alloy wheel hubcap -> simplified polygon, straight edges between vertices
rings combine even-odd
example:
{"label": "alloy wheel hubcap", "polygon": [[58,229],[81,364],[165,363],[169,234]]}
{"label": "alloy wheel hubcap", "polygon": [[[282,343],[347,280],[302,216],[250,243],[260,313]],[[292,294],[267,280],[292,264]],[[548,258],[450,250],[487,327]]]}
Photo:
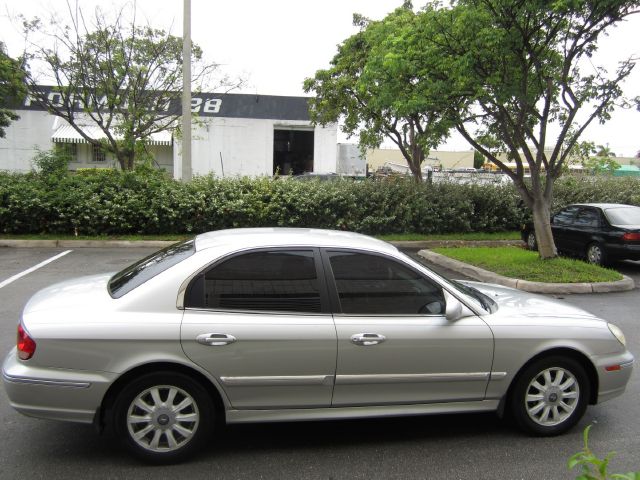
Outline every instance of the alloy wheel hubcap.
{"label": "alloy wheel hubcap", "polygon": [[527,387],[525,398],[525,405],[528,417],[540,426],[553,426],[561,424],[569,418],[577,407],[580,395],[579,385],[575,376],[568,370],[558,367],[553,367],[544,370],[534,377]]}
{"label": "alloy wheel hubcap", "polygon": [[132,439],[140,446],[146,450],[154,452],[164,452],[176,450],[182,447],[191,440],[198,427],[200,417],[197,405],[192,396],[182,389],[174,386],[155,386],[145,390],[133,399],[129,407],[126,420],[129,433]]}
{"label": "alloy wheel hubcap", "polygon": [[588,259],[590,263],[599,264],[601,259],[601,253],[600,248],[596,246],[593,246],[589,248],[588,255]]}

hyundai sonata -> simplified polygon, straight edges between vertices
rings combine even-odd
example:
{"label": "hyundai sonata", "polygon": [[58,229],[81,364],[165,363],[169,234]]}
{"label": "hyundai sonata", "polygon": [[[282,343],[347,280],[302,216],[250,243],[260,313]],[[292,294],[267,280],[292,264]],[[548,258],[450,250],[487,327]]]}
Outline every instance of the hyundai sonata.
{"label": "hyundai sonata", "polygon": [[588,406],[621,395],[630,377],[634,360],[618,327],[566,303],[500,286],[447,280],[406,256],[390,244],[358,234],[332,231],[266,228],[210,232],[166,248],[118,272],[84,277],[47,287],[29,300],[19,321],[17,345],[3,363],[3,381],[12,406],[21,413],[40,418],[89,423],[112,428],[131,452],[146,460],[159,463],[180,461],[201,447],[219,423],[266,422],[487,411],[509,412],[524,431],[536,435],[557,435],[576,425]]}

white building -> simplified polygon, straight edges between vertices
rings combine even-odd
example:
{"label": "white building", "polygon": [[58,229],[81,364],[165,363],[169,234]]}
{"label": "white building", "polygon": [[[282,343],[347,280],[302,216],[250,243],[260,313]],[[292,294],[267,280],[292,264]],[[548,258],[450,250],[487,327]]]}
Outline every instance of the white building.
{"label": "white building", "polygon": [[[219,94],[203,93],[192,97],[192,111],[195,119],[192,134],[192,170],[194,175],[214,174],[218,176],[254,176],[310,172],[333,173],[337,171],[337,125],[313,126],[309,119],[307,98],[237,94]],[[0,138],[0,170],[27,171],[32,169],[32,160],[38,149],[48,151],[56,144],[68,151],[72,159],[70,169],[115,167],[117,162],[98,148],[94,148],[65,121],[44,111],[33,99],[28,98],[15,112],[21,117],[6,129],[6,138]],[[175,179],[180,177],[182,164],[180,142],[167,131],[152,135],[149,149],[157,166],[173,173]],[[102,134],[98,127],[88,125],[83,131],[98,140]],[[55,98],[55,92],[47,88],[47,94]]]}

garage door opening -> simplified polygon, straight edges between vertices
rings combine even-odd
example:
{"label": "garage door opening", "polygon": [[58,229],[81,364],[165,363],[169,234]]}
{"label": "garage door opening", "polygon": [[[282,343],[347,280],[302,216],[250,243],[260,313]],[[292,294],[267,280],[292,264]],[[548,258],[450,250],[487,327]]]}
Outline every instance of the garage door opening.
{"label": "garage door opening", "polygon": [[286,130],[280,130],[276,129],[274,132],[274,149],[273,174],[286,175],[296,175],[308,172],[313,172],[314,161],[313,157],[314,145],[314,131]]}

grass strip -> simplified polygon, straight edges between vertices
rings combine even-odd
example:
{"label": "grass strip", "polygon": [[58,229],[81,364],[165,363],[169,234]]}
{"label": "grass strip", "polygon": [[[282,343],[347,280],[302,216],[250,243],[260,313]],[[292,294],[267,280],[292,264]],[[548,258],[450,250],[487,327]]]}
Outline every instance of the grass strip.
{"label": "grass strip", "polygon": [[540,282],[558,283],[604,282],[622,280],[622,275],[616,271],[590,264],[580,260],[561,257],[548,260],[541,260],[536,252],[529,251],[518,247],[467,247],[451,248],[434,248],[433,251],[449,257],[493,272],[508,277]]}

